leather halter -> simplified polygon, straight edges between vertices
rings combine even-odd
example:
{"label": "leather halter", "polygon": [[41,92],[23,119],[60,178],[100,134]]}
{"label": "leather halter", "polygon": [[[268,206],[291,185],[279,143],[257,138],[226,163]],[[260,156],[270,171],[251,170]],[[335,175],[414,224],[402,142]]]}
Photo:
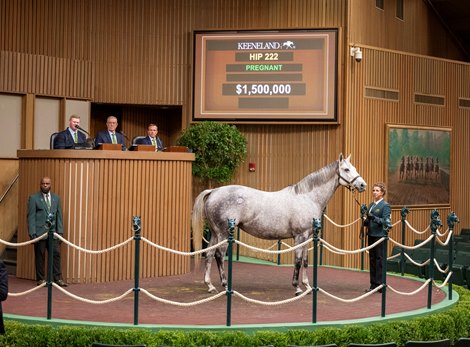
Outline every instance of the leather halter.
{"label": "leather halter", "polygon": [[338,168],[337,174],[338,176],[338,181],[339,185],[341,183],[339,182],[341,179],[345,182],[348,184],[345,187],[351,191],[354,192],[356,188],[352,185],[357,179],[361,177],[359,174],[350,181],[349,181],[342,176],[339,170],[339,166]]}

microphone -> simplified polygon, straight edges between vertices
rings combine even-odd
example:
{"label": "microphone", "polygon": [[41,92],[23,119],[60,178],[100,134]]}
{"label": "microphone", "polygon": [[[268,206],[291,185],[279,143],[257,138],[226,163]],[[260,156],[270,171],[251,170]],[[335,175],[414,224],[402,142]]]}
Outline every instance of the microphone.
{"label": "microphone", "polygon": [[84,133],[89,136],[91,135],[85,130],[78,125],[76,125],[77,130],[78,130]]}
{"label": "microphone", "polygon": [[126,140],[130,141],[130,140],[126,134],[121,130],[119,133],[124,136]]}

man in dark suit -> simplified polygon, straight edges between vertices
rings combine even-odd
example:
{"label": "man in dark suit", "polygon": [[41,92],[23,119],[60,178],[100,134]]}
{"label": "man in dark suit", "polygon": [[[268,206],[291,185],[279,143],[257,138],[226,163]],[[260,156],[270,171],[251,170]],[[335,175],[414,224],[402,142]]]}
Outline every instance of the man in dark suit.
{"label": "man in dark suit", "polygon": [[69,121],[69,127],[63,131],[58,133],[54,140],[53,149],[74,149],[76,146],[85,144],[87,139],[86,135],[79,131],[77,127],[80,125],[80,116],[75,114],[70,116]]}
{"label": "man in dark suit", "polygon": [[125,141],[124,136],[120,133],[116,132],[118,124],[117,118],[113,116],[109,116],[107,119],[107,130],[104,130],[97,133],[95,140],[95,144],[97,145],[105,143],[120,144],[122,145],[123,150],[125,150]]}
{"label": "man in dark suit", "polygon": [[158,128],[157,125],[153,124],[149,124],[148,127],[148,136],[142,139],[138,139],[136,142],[137,146],[138,144],[145,145],[151,145],[155,146],[155,150],[158,151],[162,151],[164,147],[163,143],[159,137],[157,136],[158,132]]}
{"label": "man in dark suit", "polygon": [[0,260],[0,334],[5,334],[4,324],[3,317],[3,310],[1,305],[1,301],[5,301],[7,299],[8,293],[8,275],[6,267],[3,261],[4,260]]}
{"label": "man in dark suit", "polygon": [[[49,229],[63,236],[63,219],[61,203],[59,196],[51,192],[51,179],[48,177],[42,177],[40,184],[40,191],[31,195],[28,200],[28,210],[27,214],[28,228],[28,232],[31,239],[34,239],[48,232]],[[44,271],[45,257],[45,251],[50,252],[47,238],[34,243],[36,274],[37,285],[41,285],[46,282]],[[53,281],[62,287],[68,286],[62,279],[61,267],[60,244],[60,240],[53,239]]]}
{"label": "man in dark suit", "polygon": [[[373,185],[373,190],[372,192],[374,200],[368,207],[367,219],[363,223],[367,227],[368,243],[369,246],[376,242],[387,235],[387,231],[383,228],[390,223],[391,209],[389,204],[383,199],[386,193],[385,183],[378,182]],[[381,243],[369,250],[370,270],[370,287],[365,291],[368,292],[383,284],[382,272],[383,252],[383,243]],[[378,292],[382,292],[381,288]]]}

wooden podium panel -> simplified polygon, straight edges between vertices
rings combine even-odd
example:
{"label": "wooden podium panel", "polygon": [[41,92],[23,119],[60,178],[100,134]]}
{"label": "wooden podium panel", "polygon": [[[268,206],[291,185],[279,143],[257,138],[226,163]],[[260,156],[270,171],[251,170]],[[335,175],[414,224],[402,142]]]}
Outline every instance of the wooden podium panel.
{"label": "wooden podium panel", "polygon": [[97,149],[100,150],[117,150],[122,151],[122,145],[120,144],[116,144],[102,143],[104,144],[100,144]]}
{"label": "wooden podium panel", "polygon": [[[76,150],[18,150],[19,161],[18,242],[29,241],[26,217],[28,196],[39,190],[40,179],[45,175],[52,178],[52,191],[60,196],[64,215],[64,237],[74,244],[88,250],[100,251],[125,242],[134,236],[132,225],[132,216],[141,216],[141,236],[159,245],[186,252],[190,251],[190,219],[192,204],[192,164],[194,153],[141,152],[96,150],[92,151]],[[86,253],[62,243],[62,270],[64,279],[70,283],[91,283],[134,279],[134,240],[120,247],[106,252]],[[190,271],[189,257],[174,254],[157,249],[140,240],[140,277],[145,278],[183,274]],[[33,245],[17,248],[17,278],[35,279]]]}
{"label": "wooden podium panel", "polygon": [[137,145],[134,147],[134,151],[141,151],[154,152],[156,151],[156,147],[153,145]]}

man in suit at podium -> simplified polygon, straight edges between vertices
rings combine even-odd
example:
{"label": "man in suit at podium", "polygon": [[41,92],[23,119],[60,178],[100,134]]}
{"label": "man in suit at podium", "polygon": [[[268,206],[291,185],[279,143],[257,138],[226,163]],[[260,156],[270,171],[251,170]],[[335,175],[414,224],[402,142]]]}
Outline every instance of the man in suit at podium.
{"label": "man in suit at podium", "polygon": [[75,114],[70,116],[69,121],[69,127],[63,131],[58,133],[54,140],[53,147],[55,149],[73,149],[77,146],[83,146],[87,139],[86,135],[78,130],[80,123],[80,116]]}
{"label": "man in suit at podium", "polygon": [[118,123],[117,118],[113,116],[109,116],[106,123],[107,129],[102,131],[98,132],[95,139],[95,143],[97,146],[104,143],[115,144],[121,144],[125,151],[125,141],[124,136],[120,133],[116,132],[116,127],[117,129]]}
{"label": "man in suit at podium", "polygon": [[148,127],[148,134],[149,135],[144,138],[136,140],[136,145],[151,145],[155,146],[155,150],[158,151],[162,151],[164,147],[163,144],[162,140],[157,136],[158,132],[158,129],[157,125],[153,124],[149,124]]}

